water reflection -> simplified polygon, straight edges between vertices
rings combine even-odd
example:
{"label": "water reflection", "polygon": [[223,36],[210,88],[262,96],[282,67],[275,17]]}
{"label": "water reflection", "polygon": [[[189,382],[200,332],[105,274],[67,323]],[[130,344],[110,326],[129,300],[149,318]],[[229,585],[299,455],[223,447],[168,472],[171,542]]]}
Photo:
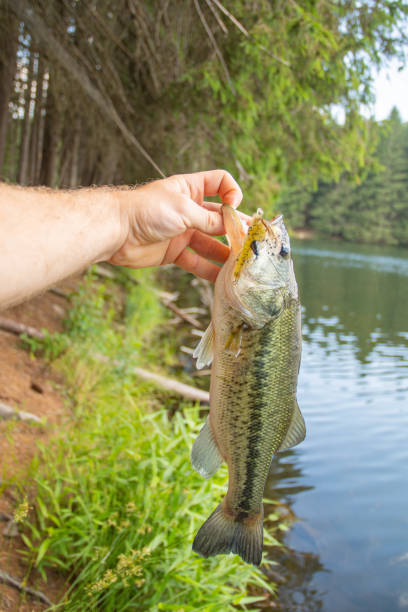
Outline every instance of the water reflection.
{"label": "water reflection", "polygon": [[280,589],[280,599],[283,612],[322,610],[326,612],[395,612],[407,608],[408,578],[408,529],[406,471],[408,456],[408,255],[406,251],[361,248],[308,243],[295,246],[295,267],[303,305],[303,354],[299,385],[299,403],[306,420],[308,433],[305,442],[294,450],[277,458],[273,463],[267,489],[268,497],[276,496],[288,504],[299,519],[285,537],[286,552],[279,560],[285,580]]}
{"label": "water reflection", "polygon": [[408,350],[408,335],[400,334],[407,331],[408,273],[408,254],[402,249],[387,249],[380,255],[377,248],[376,253],[369,255],[366,247],[360,247],[360,252],[355,252],[357,247],[338,246],[334,249],[332,244],[329,249],[325,243],[318,245],[312,243],[308,246],[294,246],[294,255],[296,274],[301,293],[302,301],[305,306],[303,319],[306,336],[318,329],[324,336],[333,332],[340,344],[352,340],[354,344],[356,356],[361,362],[365,362],[377,344],[379,335],[385,344],[399,344]]}
{"label": "water reflection", "polygon": [[327,571],[321,562],[318,554],[309,550],[318,548],[319,534],[316,533],[304,522],[295,523],[299,519],[293,514],[292,505],[296,496],[314,488],[311,484],[308,484],[300,462],[296,460],[296,451],[290,450],[275,456],[272,462],[265,493],[266,498],[275,502],[278,506],[265,504],[265,517],[270,511],[278,514],[280,518],[288,518],[289,522],[293,522],[292,531],[296,529],[298,536],[296,548],[289,546],[281,547],[273,547],[268,550],[268,557],[278,565],[265,570],[267,576],[279,585],[279,607],[269,608],[283,612],[317,612],[323,609],[322,594],[312,583],[316,573]]}
{"label": "water reflection", "polygon": [[293,500],[295,495],[302,492],[315,488],[311,485],[308,485],[300,463],[296,463],[296,450],[287,450],[276,455],[272,460],[265,492],[266,499],[280,500],[289,506]]}

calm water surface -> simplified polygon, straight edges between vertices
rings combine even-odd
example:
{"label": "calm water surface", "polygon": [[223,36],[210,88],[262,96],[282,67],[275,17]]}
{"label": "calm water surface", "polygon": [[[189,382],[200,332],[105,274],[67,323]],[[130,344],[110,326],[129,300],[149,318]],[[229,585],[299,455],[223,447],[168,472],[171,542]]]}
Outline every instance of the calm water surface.
{"label": "calm water surface", "polygon": [[284,612],[395,612],[408,609],[408,250],[361,247],[332,243],[302,242],[293,245],[296,274],[303,304],[303,353],[298,392],[299,404],[307,424],[307,438],[300,446],[279,456],[274,460],[266,496],[287,500],[299,519],[288,533],[285,543],[291,551],[281,562],[287,582],[279,591]]}

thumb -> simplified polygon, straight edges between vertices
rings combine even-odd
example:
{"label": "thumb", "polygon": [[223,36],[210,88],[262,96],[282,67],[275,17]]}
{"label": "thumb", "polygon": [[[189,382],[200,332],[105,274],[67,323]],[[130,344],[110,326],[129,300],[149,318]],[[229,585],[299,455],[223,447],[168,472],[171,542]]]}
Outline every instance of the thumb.
{"label": "thumb", "polygon": [[187,198],[183,206],[182,217],[187,228],[192,228],[197,229],[204,233],[212,235],[222,235],[225,233],[225,229],[223,219],[221,212],[207,210],[192,200]]}

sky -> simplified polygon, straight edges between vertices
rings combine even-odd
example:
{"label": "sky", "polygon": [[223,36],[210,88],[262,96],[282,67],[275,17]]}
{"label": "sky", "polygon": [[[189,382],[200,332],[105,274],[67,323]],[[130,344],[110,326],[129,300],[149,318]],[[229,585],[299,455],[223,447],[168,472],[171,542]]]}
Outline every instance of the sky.
{"label": "sky", "polygon": [[374,105],[374,115],[377,120],[383,120],[388,116],[393,106],[397,107],[403,120],[408,122],[408,64],[402,71],[398,71],[400,62],[394,61],[389,63],[388,67],[382,68],[379,73],[375,76],[374,89],[376,96],[376,102]]}

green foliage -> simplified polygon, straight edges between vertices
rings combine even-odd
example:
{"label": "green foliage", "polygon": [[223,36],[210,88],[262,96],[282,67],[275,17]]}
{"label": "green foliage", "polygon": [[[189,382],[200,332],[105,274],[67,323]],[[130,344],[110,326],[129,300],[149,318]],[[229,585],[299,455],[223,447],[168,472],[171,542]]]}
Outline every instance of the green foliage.
{"label": "green foliage", "polygon": [[[232,27],[228,37],[217,36],[217,41],[225,58],[233,88],[228,86],[223,69],[215,54],[199,67],[200,80],[196,80],[196,73],[192,73],[190,99],[205,100],[206,109],[198,109],[192,104],[183,112],[192,126],[199,117],[200,130],[204,126],[205,139],[200,140],[200,153],[214,155],[217,165],[226,165],[233,173],[238,168],[246,190],[246,205],[253,208],[270,203],[276,198],[280,183],[288,185],[299,179],[311,188],[322,178],[338,179],[345,170],[353,176],[360,176],[372,159],[371,153],[375,142],[375,127],[358,114],[359,105],[370,101],[372,61],[379,61],[384,54],[397,52],[399,35],[397,24],[401,24],[407,13],[403,3],[378,2],[374,4],[307,0],[303,2],[269,1],[250,3],[235,0],[228,7],[248,31],[248,37]],[[335,105],[345,110],[345,123],[341,126],[334,118]]]}
{"label": "green foliage", "polygon": [[[183,402],[170,421],[165,394],[158,392],[151,384],[139,381],[132,372],[132,365],[150,350],[150,368],[155,366],[152,347],[158,348],[166,321],[166,316],[153,291],[151,272],[140,270],[126,286],[127,297],[124,304],[113,312],[112,297],[115,283],[97,288],[91,274],[78,292],[68,320],[70,347],[55,363],[64,375],[74,407],[74,422],[65,429],[53,447],[42,449],[41,466],[36,477],[35,519],[25,523],[23,537],[31,562],[42,571],[49,566],[71,573],[71,586],[62,607],[67,612],[100,609],[114,612],[133,609],[150,611],[167,610],[203,611],[234,610],[235,606],[249,608],[259,597],[248,595],[248,588],[263,593],[273,591],[273,584],[266,584],[259,570],[246,565],[237,557],[222,556],[204,561],[190,550],[194,534],[225,494],[227,474],[225,468],[209,481],[204,480],[190,467],[189,452],[203,420],[198,407]],[[106,363],[96,357],[93,342],[96,337],[97,352],[108,358]],[[276,544],[271,535],[266,533],[266,542]],[[118,316],[120,308],[124,318]]]}
{"label": "green foliage", "polygon": [[[16,78],[4,175],[15,178],[18,162],[17,145],[25,134],[23,116],[31,108],[34,135],[44,129],[59,140],[56,147],[44,140],[44,153],[40,159],[30,160],[30,166],[49,165],[43,173],[52,185],[65,185],[143,181],[156,174],[146,156],[141,155],[135,137],[167,175],[217,166],[225,167],[240,178],[251,207],[273,202],[281,185],[292,184],[296,179],[315,187],[318,179],[338,179],[343,171],[359,177],[372,159],[372,125],[359,115],[360,104],[372,101],[372,68],[390,58],[403,56],[408,10],[405,0],[299,0],[230,0],[227,7],[213,0],[186,2],[162,0],[87,3],[56,0],[39,0],[27,11],[21,10],[25,3],[11,3],[24,31],[18,51],[21,65]],[[49,71],[46,92],[24,108],[24,73],[34,52]],[[334,119],[339,108],[345,111],[344,126]],[[33,84],[37,83],[38,67],[35,61]],[[38,172],[32,176],[33,183],[39,182]]]}
{"label": "green foliage", "polygon": [[370,171],[362,181],[357,181],[349,174],[343,175],[337,184],[321,181],[316,191],[308,190],[300,184],[283,192],[278,208],[289,218],[292,227],[309,227],[315,229],[320,233],[340,237],[348,241],[397,245],[408,245],[408,123],[403,124],[395,108],[389,118],[379,126],[379,140],[376,153],[378,162],[375,171]]}
{"label": "green foliage", "polygon": [[51,333],[47,330],[43,329],[42,332],[45,338],[41,339],[29,337],[27,334],[22,334],[20,338],[22,342],[22,346],[28,350],[33,354],[40,354],[47,360],[53,360],[66,350],[69,345],[69,339],[65,334],[55,333]]}

